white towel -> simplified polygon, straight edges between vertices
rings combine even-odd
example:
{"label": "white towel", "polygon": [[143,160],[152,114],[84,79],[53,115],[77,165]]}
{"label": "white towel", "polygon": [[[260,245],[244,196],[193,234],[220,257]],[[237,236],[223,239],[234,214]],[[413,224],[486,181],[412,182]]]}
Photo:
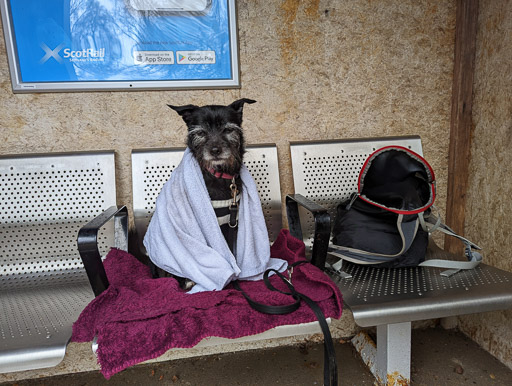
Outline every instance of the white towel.
{"label": "white towel", "polygon": [[164,185],[156,201],[155,211],[144,239],[144,244],[152,262],[162,269],[173,274],[193,280],[196,284],[188,293],[223,289],[231,281],[236,279],[247,280],[256,280],[261,279],[266,269],[272,268],[282,272],[287,268],[285,260],[270,258],[269,240],[260,200],[255,182],[246,167],[242,166],[240,174],[243,185],[239,211],[239,226],[237,240],[236,258],[231,252],[218,224],[202,174],[200,166],[187,147],[181,162]]}

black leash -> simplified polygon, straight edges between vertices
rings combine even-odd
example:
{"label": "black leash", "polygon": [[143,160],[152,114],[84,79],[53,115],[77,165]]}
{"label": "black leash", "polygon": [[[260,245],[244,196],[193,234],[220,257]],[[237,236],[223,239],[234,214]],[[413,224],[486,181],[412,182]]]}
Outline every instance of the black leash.
{"label": "black leash", "polygon": [[[262,313],[276,315],[287,314],[293,312],[299,308],[301,301],[303,301],[311,308],[318,320],[324,336],[324,385],[334,386],[338,385],[337,374],[337,366],[336,357],[333,340],[324,314],[318,304],[306,295],[297,291],[291,282],[291,277],[293,268],[301,264],[307,263],[307,261],[299,261],[289,266],[290,278],[286,278],[283,274],[273,269],[265,271],[263,279],[265,284],[268,289],[290,296],[294,299],[293,303],[275,306],[261,303],[255,301],[245,292],[240,287],[238,281],[233,281],[234,288],[242,293],[252,308]],[[290,291],[282,291],[273,286],[269,279],[270,273],[273,273],[283,281]]]}
{"label": "black leash", "polygon": [[[238,281],[233,281],[234,288],[242,293],[252,308],[262,313],[274,315],[281,315],[290,313],[295,311],[300,307],[301,301],[304,301],[313,311],[319,323],[324,336],[324,385],[333,386],[338,386],[338,381],[336,356],[332,337],[325,316],[317,303],[307,296],[297,291],[291,282],[293,268],[308,262],[304,260],[293,263],[288,267],[289,275],[288,279],[281,273],[273,269],[266,270],[263,277],[264,282],[267,288],[273,291],[277,291],[283,294],[291,296],[295,301],[289,304],[274,306],[268,305],[254,301],[248,294],[243,291],[239,285]],[[228,244],[232,253],[236,256],[236,248],[238,225],[238,216],[239,206],[236,200],[238,190],[235,181],[235,177],[233,177],[231,186],[232,202],[229,208],[230,212],[228,239]],[[269,279],[270,272],[276,274],[288,287],[289,291],[282,291],[274,287]]]}

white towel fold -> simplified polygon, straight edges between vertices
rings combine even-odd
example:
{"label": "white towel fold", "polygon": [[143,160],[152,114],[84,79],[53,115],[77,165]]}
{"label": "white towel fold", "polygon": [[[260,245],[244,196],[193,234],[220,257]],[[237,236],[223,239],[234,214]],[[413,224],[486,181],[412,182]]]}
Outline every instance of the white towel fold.
{"label": "white towel fold", "polygon": [[196,284],[188,293],[212,290],[221,290],[231,281],[236,279],[247,280],[256,280],[261,279],[265,270],[271,268],[283,272],[286,268],[286,261],[279,259],[270,258],[270,248],[267,230],[256,185],[246,166],[241,167],[240,175],[243,186],[240,202],[236,257],[232,254],[219,226],[199,165],[187,147],[182,160],[162,189],[157,199],[155,210],[144,239],[144,244],[152,262],[162,269],[173,274],[193,280]]}

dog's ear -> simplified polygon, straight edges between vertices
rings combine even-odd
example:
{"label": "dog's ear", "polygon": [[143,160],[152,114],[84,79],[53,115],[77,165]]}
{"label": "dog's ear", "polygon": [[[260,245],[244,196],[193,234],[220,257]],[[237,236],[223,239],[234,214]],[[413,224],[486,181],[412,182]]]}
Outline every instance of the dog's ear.
{"label": "dog's ear", "polygon": [[243,110],[243,105],[246,103],[253,104],[251,103],[256,103],[256,101],[251,99],[243,98],[233,102],[229,107],[233,108],[237,113],[241,114]]}
{"label": "dog's ear", "polygon": [[169,105],[167,106],[174,110],[182,117],[184,121],[188,124],[189,122],[190,117],[194,111],[198,108],[200,108],[198,106],[189,104],[190,105],[178,106]]}

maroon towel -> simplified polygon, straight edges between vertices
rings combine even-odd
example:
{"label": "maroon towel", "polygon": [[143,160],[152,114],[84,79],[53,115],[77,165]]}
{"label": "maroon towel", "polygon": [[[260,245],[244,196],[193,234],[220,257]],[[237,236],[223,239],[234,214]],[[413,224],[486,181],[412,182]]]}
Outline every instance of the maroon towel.
{"label": "maroon towel", "polygon": [[[172,278],[151,279],[150,269],[126,252],[112,248],[104,262],[110,284],[109,288],[91,302],[83,311],[73,326],[72,340],[76,342],[89,342],[97,335],[98,348],[97,354],[102,373],[107,379],[130,366],[159,356],[172,348],[191,348],[206,337],[213,336],[233,338],[257,334],[280,325],[299,324],[316,320],[314,312],[303,302],[296,312],[284,315],[271,315],[259,313],[251,308],[241,293],[230,286],[221,291],[202,292],[194,294],[186,294],[179,288],[176,280]],[[336,285],[318,268],[310,264],[303,264],[294,269],[292,280],[297,291],[303,293],[319,303],[326,317],[340,318],[342,309],[341,295]],[[271,256],[284,259],[291,263],[304,259],[304,244],[291,236],[287,230],[282,230],[271,248]],[[241,282],[241,287],[256,301],[271,305],[288,304],[294,302],[290,297],[267,289],[262,280],[253,282]],[[274,287],[287,290],[279,278],[270,277]]]}

